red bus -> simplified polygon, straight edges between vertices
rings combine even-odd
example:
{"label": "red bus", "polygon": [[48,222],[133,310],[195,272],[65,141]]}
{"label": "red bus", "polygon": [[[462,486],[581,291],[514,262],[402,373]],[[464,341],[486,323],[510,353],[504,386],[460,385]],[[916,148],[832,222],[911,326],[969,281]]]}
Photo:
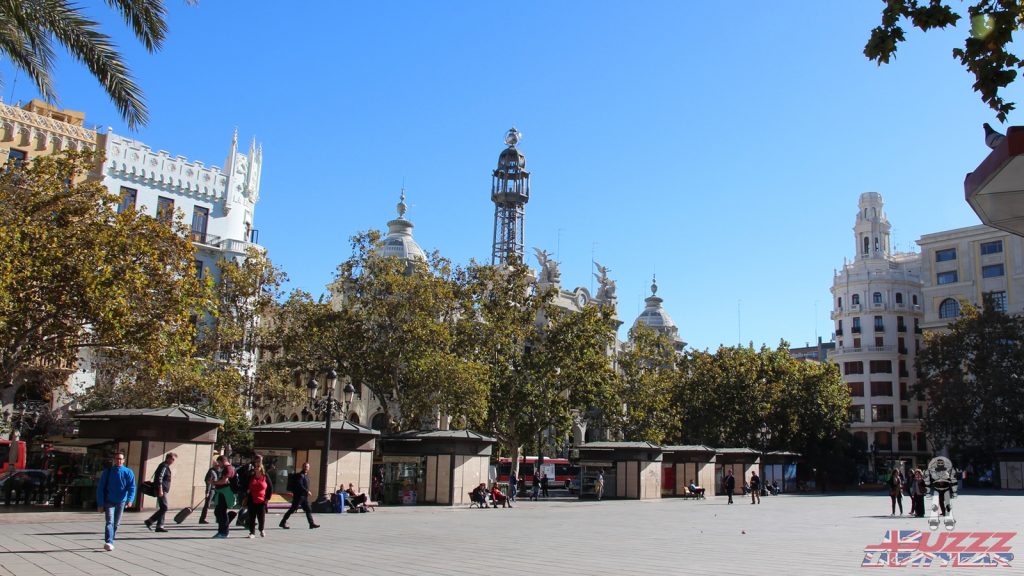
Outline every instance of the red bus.
{"label": "red bus", "polygon": [[[562,486],[567,490],[572,481],[578,478],[579,472],[579,467],[570,463],[566,458],[551,458],[545,457],[538,473],[547,473],[549,478],[549,486],[554,487]],[[524,456],[519,459],[519,487],[532,486],[532,482],[537,456]],[[512,466],[512,460],[508,458],[500,458],[497,467],[498,482],[507,482]]]}
{"label": "red bus", "polygon": [[[0,440],[0,474],[5,474],[10,471],[15,470],[26,469],[26,445],[24,441],[20,441]],[[15,450],[16,453],[12,459],[11,450]]]}

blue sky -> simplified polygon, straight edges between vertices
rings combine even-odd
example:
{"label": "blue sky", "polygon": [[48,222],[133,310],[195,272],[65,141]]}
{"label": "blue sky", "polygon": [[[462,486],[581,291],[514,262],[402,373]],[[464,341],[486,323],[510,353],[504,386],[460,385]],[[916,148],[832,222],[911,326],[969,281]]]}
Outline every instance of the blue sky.
{"label": "blue sky", "polygon": [[[347,239],[358,230],[386,228],[404,181],[416,241],[458,262],[489,261],[494,209],[489,197],[490,179],[508,127],[517,126],[532,177],[532,197],[526,208],[525,245],[555,252],[565,286],[592,286],[592,254],[617,280],[623,334],[641,310],[654,272],[666,307],[688,343],[700,349],[741,342],[802,344],[832,333],[830,288],[834,270],[853,254],[852,228],[860,192],[882,193],[898,250],[912,250],[922,234],[980,223],[963,198],[963,179],[986,155],[981,124],[995,117],[971,89],[972,79],[949,54],[965,31],[909,32],[895,63],[879,68],[860,53],[881,11],[882,2],[537,2],[436,1],[306,2],[291,5],[206,1],[195,7],[168,0],[170,33],[162,53],[145,55],[102,4],[89,10],[115,34],[146,94],[151,124],[131,135],[85,68],[65,59],[56,71],[61,106],[87,112],[87,125],[108,126],[173,154],[222,166],[235,127],[243,143],[255,136],[265,149],[256,225],[272,259],[290,275],[289,287],[319,293],[351,250]],[[30,84],[3,65],[4,102],[33,98]],[[1019,86],[1006,91],[1009,99],[1021,101]]]}

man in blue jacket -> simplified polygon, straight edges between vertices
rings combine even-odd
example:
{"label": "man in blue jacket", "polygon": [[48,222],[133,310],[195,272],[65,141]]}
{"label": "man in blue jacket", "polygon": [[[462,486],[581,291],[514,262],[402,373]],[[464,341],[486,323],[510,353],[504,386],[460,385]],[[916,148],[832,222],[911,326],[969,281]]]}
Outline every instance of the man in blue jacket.
{"label": "man in blue jacket", "polygon": [[134,501],[136,488],[136,479],[132,470],[124,466],[125,456],[123,452],[117,452],[114,457],[114,461],[112,466],[104,470],[97,485],[97,504],[105,513],[105,541],[104,550],[113,551],[116,532],[126,505]]}

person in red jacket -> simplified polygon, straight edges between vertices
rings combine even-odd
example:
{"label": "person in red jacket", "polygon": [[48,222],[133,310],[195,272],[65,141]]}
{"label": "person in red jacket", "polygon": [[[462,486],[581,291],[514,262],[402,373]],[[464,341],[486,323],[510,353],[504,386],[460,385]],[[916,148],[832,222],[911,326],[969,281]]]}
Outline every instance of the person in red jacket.
{"label": "person in red jacket", "polygon": [[268,502],[272,493],[272,484],[263,467],[262,462],[258,462],[254,468],[247,487],[248,517],[247,523],[249,531],[249,538],[254,538],[257,523],[260,537],[265,537],[265,520]]}

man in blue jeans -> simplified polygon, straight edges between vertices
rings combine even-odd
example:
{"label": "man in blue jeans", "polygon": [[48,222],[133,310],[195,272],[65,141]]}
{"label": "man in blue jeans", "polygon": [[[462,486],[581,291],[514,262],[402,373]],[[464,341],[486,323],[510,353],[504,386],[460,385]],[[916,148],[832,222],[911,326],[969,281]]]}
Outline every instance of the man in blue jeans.
{"label": "man in blue jeans", "polygon": [[165,456],[165,461],[160,464],[156,470],[153,480],[153,484],[156,491],[158,509],[151,517],[143,522],[148,529],[153,530],[153,524],[156,524],[155,532],[168,532],[164,526],[165,516],[168,509],[168,505],[167,492],[170,490],[172,473],[170,467],[175,461],[177,456],[174,452],[170,452]]}
{"label": "man in blue jeans", "polygon": [[115,538],[125,506],[135,500],[136,480],[132,470],[124,466],[125,456],[123,452],[117,452],[114,457],[114,461],[112,466],[104,470],[97,485],[97,504],[104,512],[105,517],[104,550],[113,552]]}

